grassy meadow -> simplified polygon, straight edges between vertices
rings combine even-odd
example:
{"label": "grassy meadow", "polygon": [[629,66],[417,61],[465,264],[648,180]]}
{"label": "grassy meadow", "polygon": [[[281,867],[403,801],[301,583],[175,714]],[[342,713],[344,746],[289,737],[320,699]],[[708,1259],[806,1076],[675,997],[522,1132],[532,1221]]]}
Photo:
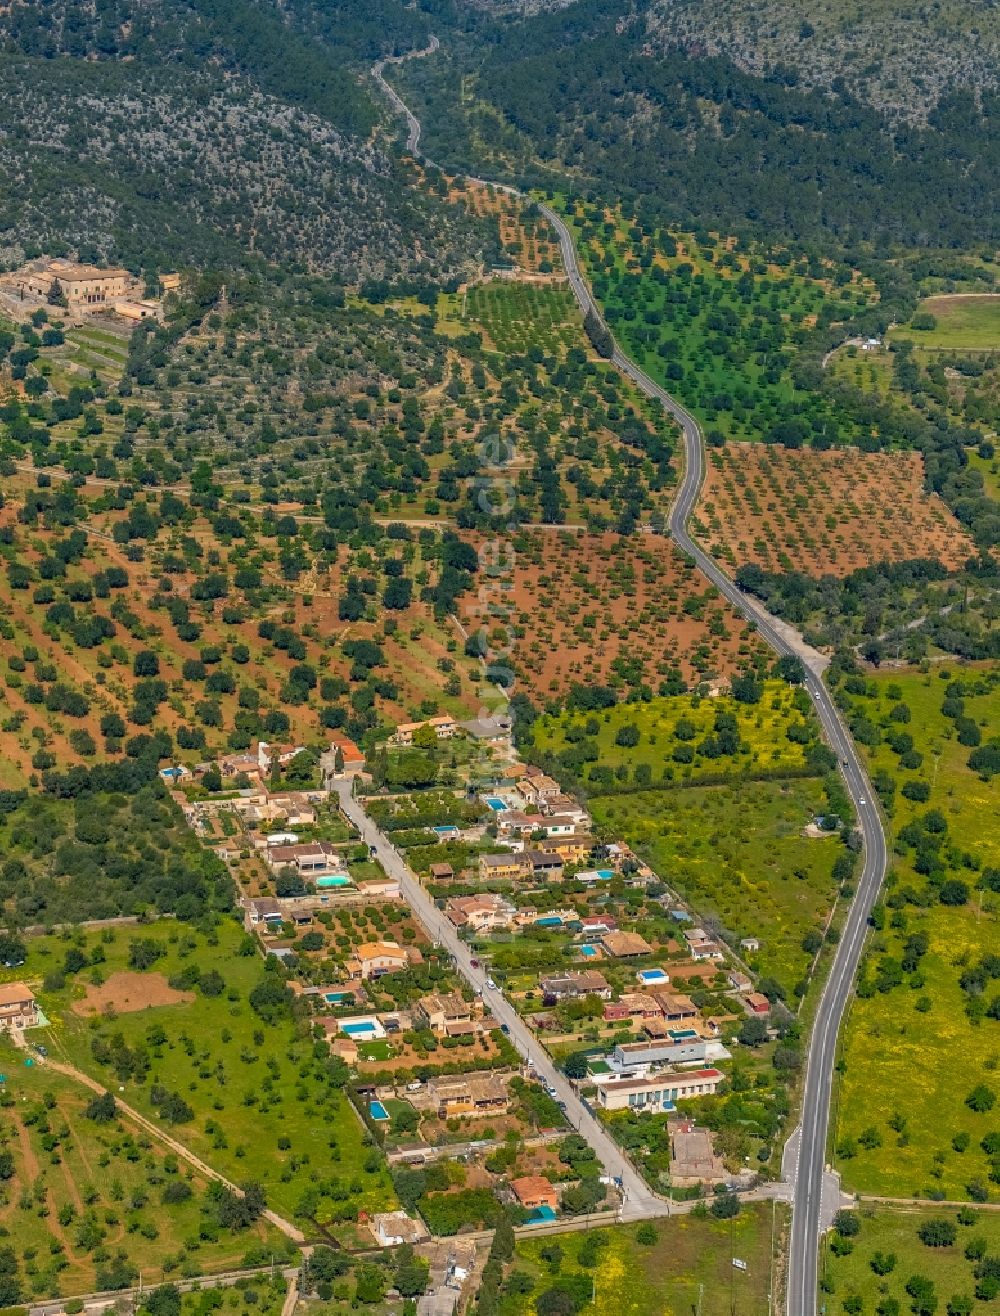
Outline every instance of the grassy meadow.
{"label": "grassy meadow", "polygon": [[[656,780],[669,773],[672,780],[697,782],[698,778],[718,774],[721,770],[742,776],[803,769],[807,744],[787,737],[792,726],[808,738],[816,734],[816,724],[808,708],[808,700],[782,680],[764,682],[762,698],[755,704],[742,703],[729,696],[707,697],[691,694],[658,697],[643,703],[624,703],[593,713],[545,714],[533,723],[532,733],[539,752],[557,756],[582,741],[597,748],[597,762],[613,770],[647,764]],[[698,747],[713,733],[719,713],[735,717],[741,747],[737,756],[710,757],[698,752]],[[675,752],[682,743],[695,751],[691,762],[682,762]],[[626,733],[625,738],[636,743],[621,744],[622,729],[633,728],[639,739]]]}
{"label": "grassy meadow", "polygon": [[[144,1114],[162,1123],[151,1095],[156,1084],[179,1097],[189,1106],[193,1118],[162,1126],[216,1169],[237,1182],[256,1181],[264,1187],[269,1207],[288,1217],[316,1212],[317,1223],[326,1223],[345,1206],[371,1211],[393,1205],[394,1198],[383,1160],[364,1141],[364,1132],[344,1093],[327,1080],[323,1059],[284,1010],[269,1023],[249,1004],[249,995],[265,976],[263,963],[235,921],[224,921],[210,936],[166,919],[150,925],[68,936],[53,935],[32,940],[22,975],[35,985],[52,1028],[39,1033],[55,1059],[66,1061],[112,1087]],[[129,1010],[105,1006],[99,1014],[83,1015],[87,994],[111,977],[135,999],[163,999],[169,980],[187,969],[203,973],[217,969],[224,980],[220,994],[210,996],[197,986],[176,1003]],[[129,968],[129,945],[137,939],[152,942],[161,954],[140,974]],[[56,985],[67,951],[78,947],[91,963]],[[316,1188],[331,1189],[305,1213],[304,1194]],[[148,1071],[128,1065],[137,1052],[145,1055]]]}
{"label": "grassy meadow", "polygon": [[660,875],[699,910],[713,916],[738,937],[756,936],[762,947],[750,960],[762,973],[774,977],[789,995],[808,969],[811,957],[801,946],[806,933],[822,928],[837,893],[831,870],[841,847],[833,838],[804,839],[803,828],[824,805],[824,793],[820,781],[806,778],[782,783],[746,783],[717,787],[696,787],[593,798],[590,804],[597,824],[626,839]]}
{"label": "grassy meadow", "polygon": [[[821,1261],[821,1272],[834,1299],[827,1302],[828,1310],[841,1311],[843,1302],[856,1296],[862,1299],[861,1313],[874,1313],[880,1304],[894,1298],[903,1312],[913,1309],[905,1286],[914,1274],[932,1280],[941,1309],[959,1295],[972,1299],[975,1291],[974,1263],[965,1257],[965,1249],[975,1239],[984,1240],[988,1255],[1000,1253],[1000,1214],[980,1211],[960,1222],[955,1209],[918,1209],[898,1210],[865,1208],[859,1212],[860,1233],[850,1241],[853,1247],[844,1255],[839,1255],[826,1243]],[[944,1220],[957,1225],[955,1244],[930,1248],[918,1237],[918,1229],[928,1220]],[[896,1260],[889,1273],[880,1277],[871,1265],[877,1253]],[[996,1310],[996,1299],[976,1302],[975,1309],[984,1313]],[[967,1311],[967,1307],[956,1307],[955,1311]]]}
{"label": "grassy meadow", "polygon": [[[942,713],[948,687],[957,679],[964,682],[963,713],[985,739],[995,732],[1000,714],[998,670],[934,670],[929,672],[868,678],[865,694],[849,697],[855,727],[874,726],[883,738],[895,726],[913,737],[909,768],[885,740],[867,752],[876,785],[889,779],[896,784],[889,819],[894,850],[880,925],[870,934],[862,981],[876,986],[853,1001],[843,1036],[842,1064],[832,1137],[847,1186],[864,1192],[896,1196],[939,1195],[960,1200],[989,1187],[990,1159],[979,1143],[996,1125],[995,1117],[972,1110],[965,1100],[975,1083],[1000,1090],[995,1072],[1000,1064],[1000,1023],[988,1017],[973,1022],[967,1011],[971,999],[959,986],[963,972],[1000,947],[997,894],[979,888],[981,869],[1000,866],[1000,782],[984,780],[967,766],[971,748],[958,742],[955,720]],[[895,972],[911,937],[926,937],[926,949],[914,971]],[[963,883],[965,903],[941,903],[938,894],[942,879]],[[889,709],[908,707],[911,721],[891,723]],[[928,833],[922,823],[930,817],[940,831]],[[925,800],[907,798],[903,789],[927,795]],[[987,983],[983,1004],[997,994]],[[920,895],[919,904],[908,899],[907,890]]]}
{"label": "grassy meadow", "polygon": [[180,1275],[207,1274],[241,1265],[246,1256],[266,1260],[271,1252],[282,1255],[285,1239],[264,1221],[238,1232],[210,1226],[211,1208],[206,1195],[207,1181],[122,1115],[108,1122],[96,1122],[85,1113],[93,1093],[76,1081],[38,1063],[26,1065],[24,1055],[5,1041],[0,1044],[0,1067],[4,1075],[0,1112],[3,1145],[13,1156],[13,1173],[0,1184],[0,1227],[19,1260],[22,1292],[38,1296],[89,1292],[108,1285],[109,1268],[116,1271],[123,1254],[149,1284]]}
{"label": "grassy meadow", "polygon": [[1000,347],[1000,294],[948,294],[926,298],[918,307],[915,317],[931,315],[937,323],[931,328],[916,328],[912,323],[895,330],[895,337],[912,340],[915,345],[926,348],[956,350],[962,349],[985,350]]}
{"label": "grassy meadow", "polygon": [[[783,1220],[777,1215],[772,1239],[772,1207],[763,1204],[744,1209],[735,1220],[722,1222],[688,1215],[654,1223],[655,1241],[649,1245],[637,1241],[637,1225],[614,1227],[592,1232],[519,1239],[512,1269],[530,1277],[533,1287],[529,1296],[511,1293],[502,1298],[501,1316],[536,1316],[536,1297],[560,1281],[581,1277],[592,1282],[593,1301],[584,1308],[595,1316],[702,1316],[767,1316],[774,1249],[780,1236]],[[731,1265],[734,1255],[748,1263],[744,1273]]]}

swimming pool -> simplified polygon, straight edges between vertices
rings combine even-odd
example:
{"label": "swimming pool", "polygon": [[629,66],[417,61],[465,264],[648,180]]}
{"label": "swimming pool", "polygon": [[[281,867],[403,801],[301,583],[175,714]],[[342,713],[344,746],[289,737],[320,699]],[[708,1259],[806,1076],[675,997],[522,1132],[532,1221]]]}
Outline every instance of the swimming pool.
{"label": "swimming pool", "polygon": [[640,970],[637,975],[639,981],[645,984],[663,983],[669,981],[669,977],[662,969],[656,968],[657,969]]}
{"label": "swimming pool", "polygon": [[486,797],[485,802],[492,811],[499,813],[508,809],[506,802],[502,799],[498,797]]}
{"label": "swimming pool", "polygon": [[354,993],[347,991],[333,991],[324,993],[324,1000],[330,1004],[341,1004],[346,1001],[354,999]]}
{"label": "swimming pool", "polygon": [[597,949],[591,945],[584,945],[580,947],[580,954],[587,958],[595,957],[598,953]]}
{"label": "swimming pool", "polygon": [[452,824],[452,825],[435,825],[432,830],[437,834],[442,836],[447,835],[457,835],[459,830],[458,827]]}
{"label": "swimming pool", "polygon": [[528,1218],[527,1223],[535,1223],[550,1222],[556,1219],[556,1213],[551,1206],[543,1205],[534,1209]]}
{"label": "swimming pool", "polygon": [[352,885],[352,879],[345,874],[332,874],[334,875],[321,876],[316,879],[316,885],[317,889],[341,888]]}
{"label": "swimming pool", "polygon": [[535,922],[537,927],[555,927],[563,925],[561,916],[551,916],[537,919]]}
{"label": "swimming pool", "polygon": [[341,1024],[341,1030],[346,1034],[352,1037],[360,1037],[375,1038],[378,1034],[378,1030],[376,1024],[372,1022],[357,1022],[353,1023],[345,1023]]}
{"label": "swimming pool", "polygon": [[369,1107],[369,1113],[372,1119],[378,1121],[385,1121],[390,1119],[389,1113],[383,1103],[377,1100],[371,1100]]}

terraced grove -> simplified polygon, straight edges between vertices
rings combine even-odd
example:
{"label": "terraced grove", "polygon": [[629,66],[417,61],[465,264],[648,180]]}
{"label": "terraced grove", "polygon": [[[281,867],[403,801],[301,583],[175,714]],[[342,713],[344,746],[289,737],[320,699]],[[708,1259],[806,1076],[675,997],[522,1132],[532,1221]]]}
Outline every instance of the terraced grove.
{"label": "terraced grove", "polygon": [[792,570],[841,576],[880,562],[893,562],[922,557],[935,558],[951,569],[957,569],[975,552],[972,540],[939,496],[925,491],[923,457],[917,452],[867,453],[852,447],[792,450],[781,446],[730,442],[709,450],[706,475],[693,524],[698,536],[714,555],[737,567],[751,562],[771,571]]}

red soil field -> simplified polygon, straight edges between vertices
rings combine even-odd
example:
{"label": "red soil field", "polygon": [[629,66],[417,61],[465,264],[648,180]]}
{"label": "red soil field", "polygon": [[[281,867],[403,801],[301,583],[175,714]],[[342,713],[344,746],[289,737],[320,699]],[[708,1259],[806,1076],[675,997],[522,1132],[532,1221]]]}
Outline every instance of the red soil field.
{"label": "red soil field", "polygon": [[843,576],[876,563],[930,557],[955,570],[975,551],[972,541],[939,496],[925,492],[923,458],[916,452],[865,453],[851,446],[821,451],[751,443],[729,442],[708,452],[705,480],[692,526],[701,542],[730,568],[751,562],[771,571],[801,570],[807,574]]}
{"label": "red soil field", "polygon": [[[494,545],[499,568],[483,581],[487,594],[463,600],[459,617],[470,632],[482,625],[477,608],[490,607],[493,620],[486,622],[493,657],[503,663],[504,623],[510,627],[511,659],[518,680],[515,689],[540,702],[558,701],[575,684],[623,684],[636,675],[655,691],[668,673],[678,670],[686,682],[724,683],[764,647],[750,628],[665,538],[649,534],[627,537],[539,529],[526,531]],[[492,556],[490,544],[480,549],[485,561]]]}

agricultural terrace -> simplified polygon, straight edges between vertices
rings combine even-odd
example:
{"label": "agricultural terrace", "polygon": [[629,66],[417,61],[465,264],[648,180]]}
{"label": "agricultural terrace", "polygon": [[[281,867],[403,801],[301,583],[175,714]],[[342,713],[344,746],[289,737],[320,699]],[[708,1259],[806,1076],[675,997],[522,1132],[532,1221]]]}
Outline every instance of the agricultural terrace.
{"label": "agricultural terrace", "polygon": [[34,1298],[122,1288],[137,1282],[140,1270],[146,1284],[175,1277],[206,1274],[281,1258],[287,1240],[262,1219],[238,1221],[229,1196],[152,1138],[107,1097],[102,1099],[87,1087],[15,1049],[5,1040],[0,1046],[0,1063],[5,1077],[0,1105],[2,1189],[0,1209],[5,1248],[14,1254],[0,1281],[0,1295],[8,1305]]}
{"label": "agricultural terrace", "polygon": [[851,413],[836,400],[795,385],[789,365],[814,326],[825,327],[852,316],[875,300],[876,291],[849,267],[793,255],[786,250],[766,250],[708,234],[676,234],[643,225],[625,215],[577,200],[564,206],[595,295],[613,332],[638,363],[696,414],[711,437],[767,439],[796,446],[812,441],[823,443],[859,437],[864,432]]}
{"label": "agricultural terrace", "polygon": [[859,1211],[843,1212],[837,1217],[837,1229],[826,1239],[821,1264],[824,1290],[839,1310],[845,1302],[860,1300],[859,1312],[870,1313],[892,1302],[901,1311],[913,1310],[919,1302],[928,1311],[935,1300],[953,1314],[995,1308],[998,1288],[995,1259],[1000,1252],[1000,1215],[994,1212],[937,1207],[896,1209],[864,1206]]}
{"label": "agricultural terrace", "polygon": [[464,297],[465,312],[468,317],[479,322],[485,329],[492,347],[504,355],[523,353],[532,348],[551,355],[581,344],[582,320],[573,295],[568,287],[560,288],[514,281],[499,280],[470,287]]}
{"label": "agricultural terrace", "polygon": [[844,575],[874,564],[920,558],[935,558],[954,571],[975,554],[975,544],[937,493],[926,493],[923,457],[916,452],[866,453],[851,447],[794,450],[772,445],[728,443],[709,450],[706,476],[693,522],[695,532],[712,554],[735,568],[752,562],[770,571],[797,570],[813,576]]}
{"label": "agricultural terrace", "polygon": [[622,836],[668,885],[678,891],[736,946],[743,937],[758,938],[761,950],[746,957],[752,966],[776,985],[779,994],[792,1001],[803,987],[838,893],[838,883],[852,872],[844,848],[834,837],[805,831],[830,805],[821,780],[808,778],[789,781],[691,787],[592,797],[589,804],[596,823],[610,835]]}
{"label": "agricultural terrace", "polygon": [[[658,1316],[662,1314],[701,1311],[702,1316],[729,1316],[734,1309],[744,1316],[766,1316],[783,1219],[772,1235],[772,1211],[764,1204],[742,1209],[735,1219],[722,1221],[691,1214],[648,1224],[612,1227],[572,1234],[518,1239],[500,1302],[500,1316],[531,1316],[555,1308],[544,1296],[553,1290],[565,1292],[596,1316]],[[733,1255],[746,1262],[745,1272],[732,1266]]]}
{"label": "agricultural terrace", "polygon": [[619,691],[667,692],[703,682],[725,681],[749,666],[765,649],[750,627],[667,539],[657,535],[630,537],[547,531],[523,531],[512,540],[496,570],[482,583],[497,623],[485,623],[470,597],[458,614],[470,630],[485,624],[493,645],[506,646],[508,624],[513,650],[499,661],[514,668],[519,689],[541,705],[560,704],[574,685],[608,685]]}
{"label": "agricultural terrace", "polygon": [[438,324],[459,344],[482,343],[481,353],[453,375],[446,389],[445,421],[461,401],[474,424],[464,427],[472,439],[449,465],[431,462],[440,472],[433,502],[424,503],[427,513],[453,515],[462,490],[470,507],[459,523],[477,525],[493,523],[480,504],[481,487],[469,481],[486,467],[494,481],[511,481],[515,507],[498,513],[508,522],[581,523],[597,531],[613,526],[624,532],[634,529],[641,517],[662,518],[664,494],[674,483],[675,426],[658,404],[642,395],[618,370],[596,356],[584,332],[582,318],[569,289],[546,284],[493,280],[454,294],[440,294],[437,303]]}
{"label": "agricultural terrace", "polygon": [[[211,1166],[237,1182],[259,1182],[272,1209],[323,1229],[337,1221],[349,1225],[360,1212],[391,1208],[394,1198],[383,1160],[350,1109],[344,1087],[349,1071],[310,1040],[306,1023],[295,1018],[291,996],[275,961],[262,964],[256,942],[228,919],[207,933],[175,921],[30,939],[25,967],[15,971],[34,986],[51,1027],[40,1034],[54,1059],[72,1065],[110,1087]],[[122,995],[109,1001],[105,987],[113,977]],[[103,1013],[95,1015],[88,1002],[97,991]]]}
{"label": "agricultural terrace", "polygon": [[912,341],[919,348],[946,350],[970,349],[979,351],[1000,349],[1000,294],[975,294],[963,293],[928,297],[921,302],[908,324],[893,330],[893,337]]}
{"label": "agricultural terrace", "polygon": [[[246,514],[206,516],[189,502],[166,491],[148,493],[125,506],[110,492],[61,484],[39,488],[24,475],[7,483],[0,519],[0,570],[7,585],[5,615],[0,621],[0,672],[7,704],[0,726],[4,785],[15,786],[54,766],[120,755],[140,735],[165,734],[160,758],[192,764],[225,751],[246,751],[258,738],[326,749],[331,729],[344,729],[358,741],[376,724],[445,711],[462,718],[479,709],[480,664],[462,652],[461,639],[443,612],[473,582],[476,553],[452,536],[398,526],[374,532],[356,548],[292,517],[258,520]],[[289,784],[308,785],[318,781],[316,757],[298,765]]]}
{"label": "agricultural terrace", "polygon": [[[15,369],[29,396],[4,404],[4,451],[13,458],[129,486],[164,487],[210,510],[280,519],[300,513],[347,539],[374,518],[454,518],[481,521],[476,480],[484,464],[483,438],[504,430],[516,451],[517,521],[595,518],[598,525],[615,524],[625,508],[642,507],[671,482],[672,424],[608,364],[595,360],[565,288],[519,286],[496,282],[469,293],[482,299],[486,324],[463,314],[464,295],[442,295],[435,305],[410,298],[391,301],[385,285],[365,285],[359,298],[314,280],[236,287],[224,315],[215,309],[219,288],[210,279],[193,285],[169,326],[144,325],[117,346],[126,353],[94,380],[61,368],[68,334],[43,310],[22,328]],[[511,357],[484,344],[492,324],[499,337],[524,335],[524,352]],[[8,354],[7,339],[0,336],[0,365]]]}
{"label": "agricultural terrace", "polygon": [[735,774],[744,779],[756,776],[784,776],[809,770],[810,749],[818,744],[819,732],[807,694],[780,680],[761,681],[749,676],[736,679],[735,690],[745,698],[723,695],[712,697],[690,694],[656,697],[644,703],[622,703],[590,713],[544,714],[531,725],[534,747],[543,760],[555,759],[563,770],[573,773],[580,785],[594,792],[620,786],[696,782],[701,778]]}
{"label": "agricultural terrace", "polygon": [[535,205],[491,186],[464,180],[461,184],[453,183],[447,199],[463,203],[470,212],[478,217],[496,217],[501,247],[523,272],[544,274],[563,273],[559,249],[550,225]]}
{"label": "agricultural terrace", "polygon": [[872,930],[845,1032],[833,1138],[839,1168],[851,1189],[894,1196],[941,1195],[948,1199],[987,1200],[995,1165],[993,1106],[1000,1089],[994,1074],[1000,1043],[1000,985],[992,975],[997,946],[1000,881],[1000,831],[989,823],[997,817],[1000,755],[995,738],[1000,712],[1000,674],[996,668],[949,670],[937,667],[926,673],[842,677],[837,689],[854,736],[864,746],[875,788],[889,819],[895,857],[884,898],[872,915]]}

